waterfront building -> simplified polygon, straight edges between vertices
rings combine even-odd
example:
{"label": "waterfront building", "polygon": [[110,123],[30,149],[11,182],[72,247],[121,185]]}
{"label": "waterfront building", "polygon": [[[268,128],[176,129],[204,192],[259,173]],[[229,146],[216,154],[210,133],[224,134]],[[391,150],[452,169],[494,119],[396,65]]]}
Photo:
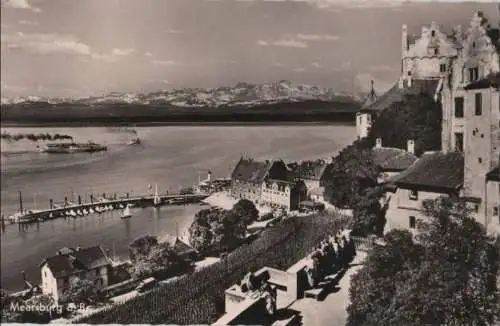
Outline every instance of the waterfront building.
{"label": "waterfront building", "polygon": [[312,199],[314,197],[318,199],[323,196],[324,192],[324,187],[321,187],[320,182],[326,169],[328,164],[323,160],[318,160],[316,161],[306,162],[302,162],[302,164],[296,168],[296,171],[294,171],[294,177],[299,180],[303,181],[307,189],[307,196]]}
{"label": "waterfront building", "polygon": [[231,175],[232,184],[231,189],[231,195],[237,199],[247,199],[255,203],[259,203],[261,196],[263,182],[267,179],[281,180],[285,181],[288,180],[288,170],[286,165],[282,160],[276,161],[267,160],[262,162],[254,160],[253,158],[245,158],[241,157],[234,169]]}
{"label": "waterfront building", "polygon": [[282,180],[266,179],[262,184],[261,198],[260,203],[278,209],[282,209],[287,212],[299,209],[299,203],[307,198],[307,188],[304,182],[301,180],[292,181]]}
{"label": "waterfront building", "polygon": [[300,180],[294,180],[286,165],[282,160],[267,161],[257,161],[251,158],[245,158],[241,157],[234,169],[231,175],[232,184],[231,189],[231,195],[237,199],[247,199],[257,204],[264,204],[273,207],[285,209],[287,211],[293,210],[297,208],[300,201],[306,199],[306,187],[304,182]]}
{"label": "waterfront building", "polygon": [[42,292],[53,297],[56,302],[60,300],[64,292],[75,279],[80,279],[89,280],[95,284],[97,288],[103,288],[108,286],[108,274],[112,265],[111,261],[100,246],[95,246],[86,248],[66,248],[62,249],[54,256],[44,259],[41,264]]}

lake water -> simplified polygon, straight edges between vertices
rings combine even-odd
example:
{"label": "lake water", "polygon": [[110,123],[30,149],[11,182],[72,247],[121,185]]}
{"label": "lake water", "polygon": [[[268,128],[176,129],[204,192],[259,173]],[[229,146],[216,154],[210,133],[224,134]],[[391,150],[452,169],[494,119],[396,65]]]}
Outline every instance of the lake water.
{"label": "lake water", "polygon": [[[61,203],[65,196],[76,199],[78,195],[87,199],[89,194],[118,193],[145,194],[149,192],[148,185],[158,184],[159,192],[177,191],[182,187],[195,184],[211,170],[214,177],[228,177],[241,155],[250,156],[256,159],[282,159],[286,161],[296,161],[328,157],[355,139],[355,127],[348,125],[332,125],[280,126],[207,126],[141,127],[135,128],[143,144],[136,146],[126,146],[127,142],[133,135],[126,130],[103,127],[73,128],[2,128],[2,133],[16,134],[23,133],[55,133],[71,135],[75,142],[94,141],[109,147],[107,152],[89,154],[57,155],[38,153],[35,147],[44,143],[27,140],[11,141],[1,140],[1,211],[6,217],[19,209],[18,191],[22,192],[25,208],[48,208],[49,198]],[[17,225],[7,225],[1,236],[1,276],[2,288],[12,291],[22,288],[23,284],[20,272],[24,270],[30,281],[39,282],[40,277],[39,264],[43,258],[53,255],[62,247],[89,246],[99,244],[122,257],[128,256],[128,244],[138,236],[149,233],[155,235],[185,233],[200,205],[187,205],[133,210],[133,219],[121,220],[118,212],[109,212],[102,215],[91,215],[74,219],[58,219],[30,226],[25,230],[20,230]]]}

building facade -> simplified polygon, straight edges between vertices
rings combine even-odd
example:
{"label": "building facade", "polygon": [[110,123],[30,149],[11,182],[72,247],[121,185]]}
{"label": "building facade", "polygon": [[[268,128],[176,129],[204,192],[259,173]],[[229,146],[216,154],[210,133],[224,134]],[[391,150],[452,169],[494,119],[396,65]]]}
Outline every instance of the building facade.
{"label": "building facade", "polygon": [[494,234],[500,234],[500,168],[499,166],[487,175],[486,182],[486,193],[487,197],[486,204],[486,218],[487,232]]}
{"label": "building facade", "polygon": [[60,300],[73,281],[77,279],[88,280],[92,282],[98,289],[103,288],[109,285],[108,273],[111,266],[111,262],[100,246],[94,247],[73,249],[69,248],[60,250],[57,255],[44,260],[41,265],[42,293],[52,296],[57,303]]}
{"label": "building facade", "polygon": [[386,215],[386,223],[384,232],[387,232],[394,228],[403,228],[415,232],[418,220],[424,218],[422,204],[427,200],[433,200],[442,196],[451,196],[458,197],[463,186],[463,182],[464,158],[462,153],[458,152],[443,153],[441,152],[429,152],[423,154],[419,159],[406,170],[394,178],[395,190],[394,194],[390,198]]}
{"label": "building facade", "polygon": [[303,181],[291,181],[268,179],[263,182],[262,187],[261,203],[278,209],[282,209],[288,212],[293,210],[297,210],[299,202],[307,198],[307,187]]}
{"label": "building facade", "polygon": [[280,209],[288,211],[297,209],[299,201],[306,199],[307,191],[305,184],[302,180],[295,180],[282,160],[260,162],[250,158],[241,158],[234,169],[231,177],[232,181],[231,194],[235,199],[247,199],[256,204],[260,204],[267,205],[273,208]]}

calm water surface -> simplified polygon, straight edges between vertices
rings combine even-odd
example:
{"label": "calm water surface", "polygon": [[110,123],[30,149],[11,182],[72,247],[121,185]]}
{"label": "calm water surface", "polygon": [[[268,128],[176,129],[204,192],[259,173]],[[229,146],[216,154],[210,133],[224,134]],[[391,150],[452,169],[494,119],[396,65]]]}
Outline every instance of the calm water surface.
{"label": "calm water surface", "polygon": [[[44,143],[25,140],[14,142],[1,141],[1,211],[6,216],[17,211],[19,206],[18,191],[22,192],[25,206],[29,208],[48,208],[49,197],[60,203],[66,197],[76,199],[78,195],[85,199],[92,193],[144,194],[148,192],[148,185],[157,183],[160,192],[177,191],[183,186],[196,184],[210,169],[215,177],[227,177],[242,154],[259,159],[279,158],[290,161],[330,157],[333,153],[352,141],[355,137],[355,127],[343,125],[325,126],[255,126],[145,127],[135,128],[143,144],[138,146],[126,146],[127,141],[133,136],[125,130],[102,127],[84,128],[2,128],[2,133],[59,133],[73,136],[75,142],[94,141],[108,146],[109,150],[104,153],[64,155],[50,155],[36,152],[36,146]],[[118,212],[109,212],[102,215],[91,215],[74,219],[59,219],[34,225],[23,231],[14,225],[7,225],[1,236],[1,275],[2,289],[17,290],[23,287],[20,271],[24,270],[29,280],[36,282],[40,280],[39,264],[44,257],[52,256],[63,246],[87,246],[99,244],[108,249],[112,249],[117,256],[126,256],[128,243],[138,236],[148,233],[154,235],[175,234],[177,229],[184,235],[200,205],[187,205],[133,210],[133,219],[122,221]]]}

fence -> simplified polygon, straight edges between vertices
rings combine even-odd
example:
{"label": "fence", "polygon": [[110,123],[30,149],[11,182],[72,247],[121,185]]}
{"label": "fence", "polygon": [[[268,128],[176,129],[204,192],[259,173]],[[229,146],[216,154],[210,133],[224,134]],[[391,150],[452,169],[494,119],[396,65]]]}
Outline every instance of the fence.
{"label": "fence", "polygon": [[363,251],[367,251],[372,250],[376,243],[376,238],[375,236],[363,237],[355,236],[351,236],[352,241],[353,240],[355,244],[356,250]]}

